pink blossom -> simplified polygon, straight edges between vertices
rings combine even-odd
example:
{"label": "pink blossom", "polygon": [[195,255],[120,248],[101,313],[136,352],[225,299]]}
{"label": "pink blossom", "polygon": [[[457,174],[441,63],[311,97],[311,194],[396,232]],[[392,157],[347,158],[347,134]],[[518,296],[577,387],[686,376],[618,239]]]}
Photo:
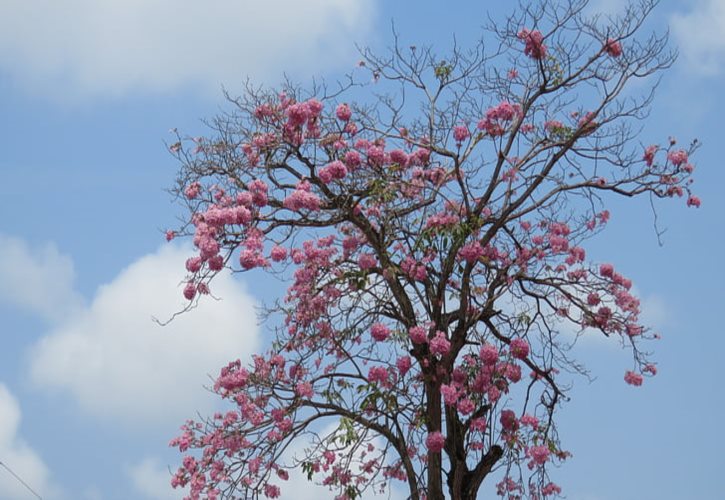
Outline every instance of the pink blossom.
{"label": "pink blossom", "polygon": [[557,120],[549,120],[544,123],[544,129],[549,132],[555,134],[560,132],[566,129],[563,123]]}
{"label": "pink blossom", "polygon": [[484,250],[479,241],[476,240],[461,247],[459,251],[459,256],[464,260],[470,264],[475,264],[484,253]]}
{"label": "pink blossom", "polygon": [[387,383],[389,378],[389,374],[388,370],[384,367],[376,366],[369,369],[368,377],[368,381],[372,383],[379,383],[383,385]]}
{"label": "pink blossom", "polygon": [[519,423],[513,410],[506,409],[506,410],[501,411],[500,418],[500,422],[504,430],[508,432],[514,432],[519,428]]}
{"label": "pink blossom", "polygon": [[482,361],[487,365],[491,365],[495,364],[498,360],[499,354],[498,349],[494,345],[490,344],[484,344],[481,348],[479,352]]}
{"label": "pink blossom", "polygon": [[338,180],[342,179],[346,176],[348,172],[346,167],[344,163],[338,160],[335,160],[318,171],[318,177],[326,184],[330,183],[333,180]]}
{"label": "pink blossom", "polygon": [[343,103],[337,106],[336,111],[336,115],[339,120],[346,122],[350,120],[352,113],[350,108],[347,104]]}
{"label": "pink blossom", "polygon": [[400,373],[402,377],[411,369],[412,363],[410,356],[402,356],[396,360],[396,366]]}
{"label": "pink blossom", "polygon": [[315,117],[319,116],[323,109],[324,105],[320,101],[315,98],[312,98],[305,102],[309,111],[311,117]]}
{"label": "pink blossom", "polygon": [[377,264],[377,259],[373,254],[369,253],[362,253],[358,259],[358,264],[361,270],[368,270],[374,268]]}
{"label": "pink blossom", "polygon": [[501,393],[499,389],[495,386],[491,386],[488,390],[487,392],[487,396],[489,400],[493,403],[497,401],[500,397]]}
{"label": "pink blossom", "polygon": [[350,169],[354,169],[358,167],[362,163],[361,157],[359,152],[353,150],[346,152],[344,158],[344,162]]}
{"label": "pink blossom", "polygon": [[656,375],[658,370],[656,366],[655,365],[650,363],[651,364],[646,364],[643,369],[643,372],[649,373],[652,375]]}
{"label": "pink blossom", "polygon": [[285,260],[287,257],[287,251],[285,248],[278,245],[275,245],[271,250],[270,255],[271,259],[275,262],[279,262]]}
{"label": "pink blossom", "polygon": [[440,431],[436,431],[428,434],[426,438],[426,446],[430,453],[438,453],[442,451],[444,447],[445,443],[445,437]]}
{"label": "pink blossom", "polygon": [[517,37],[525,43],[524,54],[533,59],[540,60],[546,56],[547,49],[543,42],[543,36],[541,32],[537,30],[531,31],[525,28],[520,30]]}
{"label": "pink blossom", "polygon": [[189,199],[193,199],[197,197],[198,196],[201,189],[201,186],[199,182],[194,182],[187,186],[184,191],[184,195]]}
{"label": "pink blossom", "polygon": [[463,398],[458,402],[457,407],[459,412],[463,415],[467,415],[472,413],[475,409],[475,405],[472,400],[467,398]]}
{"label": "pink blossom", "polygon": [[473,431],[481,432],[485,432],[487,425],[486,420],[483,418],[475,418],[477,419],[473,419],[470,423],[470,429]]}
{"label": "pink blossom", "polygon": [[578,127],[583,129],[584,135],[591,133],[599,124],[594,120],[595,116],[595,112],[586,112],[578,121]]}
{"label": "pink blossom", "polygon": [[250,249],[245,249],[240,252],[239,260],[241,267],[247,270],[259,267],[265,267],[269,264],[264,257],[257,251]]}
{"label": "pink blossom", "polygon": [[407,167],[409,159],[406,153],[400,149],[395,149],[389,152],[391,162],[399,165],[402,167]]}
{"label": "pink blossom", "polygon": [[382,165],[385,161],[385,152],[383,148],[375,145],[372,145],[367,148],[366,153],[367,153],[368,163],[372,165],[378,166]]}
{"label": "pink blossom", "polygon": [[176,237],[176,233],[172,230],[167,230],[165,234],[165,237],[167,242],[172,240]]}
{"label": "pink blossom", "polygon": [[653,164],[655,155],[658,150],[658,145],[649,145],[645,150],[643,157],[643,159],[648,167],[651,167]]}
{"label": "pink blossom", "polygon": [[502,101],[497,105],[488,109],[485,116],[487,121],[511,121],[521,116],[521,108],[519,104],[513,104],[507,101]]}
{"label": "pink blossom", "polygon": [[450,348],[450,343],[447,339],[445,333],[441,331],[438,331],[433,339],[430,340],[430,351],[434,354],[439,354],[443,356],[449,352]]}
{"label": "pink blossom", "polygon": [[184,297],[188,300],[192,300],[195,297],[197,289],[196,285],[192,282],[188,282],[185,286],[183,292]]}
{"label": "pink blossom", "polygon": [[542,495],[546,496],[557,495],[561,494],[561,488],[553,482],[549,482],[551,483],[546,484],[541,490]]}
{"label": "pink blossom", "polygon": [[453,136],[455,141],[460,144],[464,141],[470,137],[470,132],[466,126],[455,126],[453,129]]}
{"label": "pink blossom", "polygon": [[384,341],[390,336],[390,332],[389,328],[385,325],[381,323],[374,323],[371,328],[371,334],[374,340],[379,341]]}
{"label": "pink blossom", "polygon": [[207,261],[208,266],[211,271],[220,271],[224,266],[224,258],[220,255],[216,255],[212,257]]}
{"label": "pink blossom", "polygon": [[534,416],[528,414],[524,414],[519,420],[522,426],[530,426],[533,430],[537,428],[539,424],[539,420]]}
{"label": "pink blossom", "polygon": [[440,391],[443,397],[445,405],[451,406],[455,405],[460,395],[460,392],[457,386],[453,384],[441,384]]}
{"label": "pink blossom", "polygon": [[529,344],[524,339],[520,338],[516,338],[511,341],[510,346],[510,350],[511,354],[514,358],[523,360],[528,356],[529,352]]}
{"label": "pink blossom", "polygon": [[600,267],[600,275],[604,277],[612,278],[614,274],[614,267],[610,264],[606,263],[608,264],[602,264]]}
{"label": "pink blossom", "polygon": [[540,446],[534,446],[529,448],[526,453],[531,460],[528,465],[530,469],[532,469],[537,466],[544,465],[548,460],[550,455],[550,451],[547,446],[542,445]]}
{"label": "pink blossom", "polygon": [[508,378],[511,382],[516,383],[521,380],[521,369],[519,365],[510,363],[507,363],[503,372],[506,378]]}
{"label": "pink blossom", "polygon": [[264,487],[264,493],[267,498],[277,498],[280,496],[281,492],[279,487],[275,485],[269,484],[271,483],[266,483]]}
{"label": "pink blossom", "polygon": [[307,399],[312,398],[313,394],[314,394],[312,385],[308,382],[299,382],[295,387],[295,392],[298,397],[307,398]]}
{"label": "pink blossom", "polygon": [[414,344],[419,344],[426,343],[428,340],[427,329],[421,326],[414,326],[409,329],[409,333],[411,340]]}
{"label": "pink blossom", "polygon": [[683,164],[687,163],[688,159],[688,155],[686,151],[682,150],[676,150],[674,151],[670,151],[667,155],[668,160],[673,164],[678,167]]}
{"label": "pink blossom", "polygon": [[296,188],[283,202],[284,207],[291,210],[298,211],[302,209],[306,209],[312,211],[318,211],[321,205],[321,201],[318,196],[310,192],[310,186],[308,182],[303,181],[298,184]]}
{"label": "pink blossom", "polygon": [[627,371],[625,374],[624,379],[626,383],[635,386],[641,386],[643,382],[643,376],[632,371]]}
{"label": "pink blossom", "polygon": [[310,112],[309,108],[306,103],[297,103],[289,106],[286,110],[287,115],[288,119],[288,123],[290,127],[294,128],[298,127],[302,125],[307,121],[310,116]]}
{"label": "pink blossom", "polygon": [[622,54],[622,48],[620,42],[614,39],[609,38],[604,45],[604,49],[606,53],[613,57],[620,57]]}
{"label": "pink blossom", "polygon": [[687,206],[690,207],[695,207],[699,208],[701,204],[701,200],[697,196],[691,195],[688,198],[687,202]]}
{"label": "pink blossom", "polygon": [[198,272],[201,268],[202,264],[202,258],[197,256],[198,257],[193,257],[186,260],[185,266],[187,270],[192,273]]}

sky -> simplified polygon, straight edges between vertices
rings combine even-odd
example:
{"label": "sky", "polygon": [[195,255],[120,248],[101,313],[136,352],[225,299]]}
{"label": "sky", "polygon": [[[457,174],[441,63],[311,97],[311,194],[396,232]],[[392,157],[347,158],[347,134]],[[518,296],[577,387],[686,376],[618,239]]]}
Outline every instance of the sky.
{"label": "sky", "polygon": [[[266,339],[254,316],[255,304],[280,290],[280,284],[259,279],[259,275],[223,276],[214,284],[221,301],[209,301],[163,328],[152,319],[166,319],[182,306],[183,261],[193,252],[187,242],[164,243],[163,229],[175,226],[179,210],[166,190],[173,184],[177,166],[167,149],[173,127],[191,136],[204,134],[203,120],[224,109],[223,89],[239,92],[247,78],[255,84],[274,85],[286,75],[302,83],[321,77],[334,81],[352,69],[359,58],[356,45],[382,51],[391,41],[391,21],[405,43],[449,48],[454,36],[461,45],[476,39],[497,2],[464,1],[294,0],[188,2],[184,0],[0,0],[0,393],[0,459],[46,500],[179,499],[168,485],[170,472],[180,457],[166,446],[185,419],[212,412],[217,402],[204,388],[222,365],[263,348]],[[720,383],[725,289],[722,257],[725,246],[725,169],[722,162],[725,68],[725,0],[662,0],[646,29],[669,30],[680,59],[665,75],[643,132],[643,143],[699,139],[695,191],[703,201],[700,209],[687,209],[683,202],[660,205],[657,224],[667,229],[659,245],[647,202],[612,205],[612,221],[588,252],[596,260],[609,261],[633,280],[643,302],[645,319],[664,335],[655,350],[661,373],[638,389],[623,384],[622,374],[632,360],[612,342],[584,341],[579,350],[596,379],[578,382],[561,414],[561,438],[574,457],[552,475],[572,500],[683,499],[717,500],[725,496],[722,460],[725,395]],[[35,498],[0,467],[0,500]],[[619,0],[592,0],[591,12],[616,13],[626,3]],[[324,493],[305,487],[284,499],[327,498]]]}

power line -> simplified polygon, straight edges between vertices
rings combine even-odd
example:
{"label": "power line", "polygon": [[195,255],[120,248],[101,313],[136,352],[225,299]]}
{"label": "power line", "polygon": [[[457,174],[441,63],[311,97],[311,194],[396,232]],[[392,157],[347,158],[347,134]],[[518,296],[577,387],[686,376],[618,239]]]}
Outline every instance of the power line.
{"label": "power line", "polygon": [[42,497],[36,492],[20,477],[4,463],[0,460],[0,465],[4,468],[18,481],[34,495],[40,500],[42,500]]}

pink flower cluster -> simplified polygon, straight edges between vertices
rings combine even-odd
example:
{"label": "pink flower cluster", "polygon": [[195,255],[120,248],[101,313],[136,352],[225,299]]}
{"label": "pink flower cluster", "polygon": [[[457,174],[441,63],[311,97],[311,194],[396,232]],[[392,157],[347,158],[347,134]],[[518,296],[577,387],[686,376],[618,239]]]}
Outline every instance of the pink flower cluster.
{"label": "pink flower cluster", "polygon": [[604,49],[607,54],[611,56],[616,58],[622,56],[622,47],[619,41],[615,40],[616,39],[609,38],[604,45]]}
{"label": "pink flower cluster", "polygon": [[445,437],[440,431],[436,431],[428,434],[425,441],[429,453],[438,453],[442,451],[444,447],[445,443]]}
{"label": "pink flower cluster", "polygon": [[520,338],[513,338],[510,343],[510,350],[511,354],[514,358],[522,360],[527,358],[529,351],[529,344],[524,339]]}
{"label": "pink flower cluster", "polygon": [[437,331],[433,339],[430,340],[429,344],[431,353],[439,355],[444,356],[449,352],[451,345],[447,338],[446,334],[441,331]]}
{"label": "pink flower cluster", "polygon": [[321,200],[317,195],[311,192],[311,185],[306,181],[302,181],[297,184],[296,188],[289,196],[284,199],[283,204],[284,207],[290,210],[299,211],[303,209],[313,211],[318,211],[321,206]]}
{"label": "pink flower cluster", "polygon": [[389,328],[385,325],[381,323],[374,323],[371,328],[371,334],[374,340],[380,342],[385,341],[390,336],[390,332]]}
{"label": "pink flower cluster", "polygon": [[459,146],[466,140],[470,137],[470,132],[466,126],[461,125],[453,127],[453,135],[454,139]]}
{"label": "pink flower cluster", "polygon": [[318,173],[318,177],[326,184],[328,184],[334,180],[341,180],[348,174],[348,170],[343,162],[339,160],[335,160],[319,170]]}
{"label": "pink flower cluster", "polygon": [[535,60],[541,60],[546,56],[547,50],[546,46],[543,43],[543,36],[541,32],[537,30],[530,30],[525,28],[520,30],[517,37],[525,43],[524,54]]}
{"label": "pink flower cluster", "polygon": [[632,371],[626,371],[625,374],[624,379],[626,383],[635,386],[641,386],[643,382],[643,377],[639,374]]}
{"label": "pink flower cluster", "polygon": [[511,103],[507,101],[502,101],[501,103],[487,110],[485,117],[478,122],[477,127],[480,130],[485,130],[489,136],[496,137],[504,134],[508,123],[521,117],[521,109],[520,105]]}

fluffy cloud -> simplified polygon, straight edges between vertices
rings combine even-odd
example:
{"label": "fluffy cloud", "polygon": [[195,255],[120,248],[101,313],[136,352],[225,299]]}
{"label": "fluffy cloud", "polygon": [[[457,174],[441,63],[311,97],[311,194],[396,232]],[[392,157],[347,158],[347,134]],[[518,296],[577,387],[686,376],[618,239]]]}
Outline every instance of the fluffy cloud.
{"label": "fluffy cloud", "polygon": [[66,0],[35,0],[6,2],[0,8],[0,67],[24,85],[40,85],[44,91],[52,90],[60,83],[77,90],[101,94],[119,94],[135,89],[162,91],[186,85],[201,86],[218,93],[220,83],[237,86],[248,74],[258,80],[273,73],[276,79],[282,70],[293,72],[313,66],[317,72],[323,64],[337,63],[351,56],[354,43],[365,34],[373,16],[374,0],[269,0],[262,2],[239,0],[216,0],[212,2],[193,2],[173,0]]}
{"label": "fluffy cloud", "polygon": [[696,70],[704,74],[716,74],[720,72],[725,64],[725,0],[702,0],[689,12],[685,14],[674,14],[671,18],[671,26],[681,53],[688,64]]}
{"label": "fluffy cloud", "polygon": [[168,423],[210,412],[216,400],[202,385],[209,385],[208,374],[214,374],[231,359],[244,358],[258,348],[257,324],[253,301],[239,281],[228,275],[219,275],[213,283],[213,291],[223,299],[202,301],[198,308],[179,316],[164,328],[153,322],[152,317],[167,318],[185,306],[179,287],[184,261],[191,253],[190,249],[165,244],[158,252],[140,258],[124,270],[111,282],[100,287],[89,305],[71,318],[59,324],[33,346],[30,358],[32,380],[41,386],[68,391],[88,413],[127,423]]}
{"label": "fluffy cloud", "polygon": [[[27,445],[18,435],[19,426],[21,419],[21,412],[17,401],[4,384],[0,383],[0,461],[7,466],[40,495],[47,499],[53,498],[57,493],[49,481],[49,473],[46,466],[36,452]],[[19,500],[36,499],[34,495],[4,468],[0,466],[0,497]]]}
{"label": "fluffy cloud", "polygon": [[159,460],[152,458],[146,458],[128,469],[128,475],[136,491],[141,494],[145,498],[156,500],[174,500],[181,499],[184,494],[182,490],[174,490],[170,485],[171,475],[168,468],[161,466]]}
{"label": "fluffy cloud", "polygon": [[26,242],[18,238],[0,234],[0,302],[8,303],[31,313],[37,314],[47,320],[57,321],[76,312],[82,305],[81,297],[73,291],[73,283],[75,275],[72,259],[60,254],[55,246],[50,243],[36,249],[31,249]]}

